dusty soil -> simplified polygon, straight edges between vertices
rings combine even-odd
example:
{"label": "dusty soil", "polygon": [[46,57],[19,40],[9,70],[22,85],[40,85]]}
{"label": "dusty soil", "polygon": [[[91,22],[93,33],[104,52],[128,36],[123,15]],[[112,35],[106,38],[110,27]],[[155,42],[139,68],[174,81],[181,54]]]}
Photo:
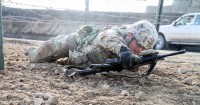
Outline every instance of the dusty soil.
{"label": "dusty soil", "polygon": [[[53,95],[58,101],[58,105],[200,105],[200,53],[188,52],[184,54],[166,58],[165,60],[159,61],[153,73],[149,77],[143,78],[131,78],[119,76],[107,75],[93,75],[85,77],[77,77],[73,82],[69,78],[65,78],[63,71],[65,66],[53,63],[38,63],[30,64],[27,59],[27,56],[24,54],[27,48],[31,46],[36,46],[41,42],[32,41],[28,41],[8,39],[4,39],[5,67],[5,72],[0,75],[0,105],[39,105],[36,100],[38,93],[49,93]],[[124,71],[119,74],[125,73],[125,75],[136,74],[129,71]],[[172,51],[160,51],[160,54],[164,54]],[[145,66],[140,68],[141,72],[142,71],[147,68]]]}

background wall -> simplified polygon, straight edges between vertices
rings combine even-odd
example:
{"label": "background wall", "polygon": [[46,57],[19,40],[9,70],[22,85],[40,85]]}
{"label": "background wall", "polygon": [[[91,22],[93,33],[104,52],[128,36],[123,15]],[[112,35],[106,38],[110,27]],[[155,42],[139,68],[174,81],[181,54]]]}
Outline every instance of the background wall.
{"label": "background wall", "polygon": [[[170,6],[164,6],[163,11],[165,13],[189,13],[196,12],[200,12],[200,0],[173,0],[172,5]],[[156,6],[148,6],[146,9],[146,13],[155,13],[157,8]]]}
{"label": "background wall", "polygon": [[[3,22],[3,27],[4,37],[24,38],[29,39],[33,39],[46,40],[53,37],[57,35],[66,34],[68,34],[75,31],[80,27],[85,24],[85,12],[83,11],[67,10],[58,10],[44,9],[40,10],[32,9],[23,9],[15,8],[4,7],[2,8]],[[131,24],[137,21],[142,20],[147,20],[155,24],[156,24],[156,22],[155,18],[156,14],[154,13],[140,13],[108,12],[91,12],[90,11],[88,21],[89,19],[89,24],[95,25],[96,27],[101,28],[108,26]],[[183,14],[179,13],[165,13],[163,14],[162,15],[162,20],[160,24],[170,24],[170,23],[181,15]]]}

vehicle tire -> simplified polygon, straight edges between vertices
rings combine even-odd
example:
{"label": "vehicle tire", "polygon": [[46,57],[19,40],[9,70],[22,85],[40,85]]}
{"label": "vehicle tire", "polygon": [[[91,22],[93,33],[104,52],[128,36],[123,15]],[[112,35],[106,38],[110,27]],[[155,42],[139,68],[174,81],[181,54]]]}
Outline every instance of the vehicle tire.
{"label": "vehicle tire", "polygon": [[164,36],[161,34],[158,35],[158,40],[155,47],[156,50],[160,50],[164,48],[166,46],[166,42]]}

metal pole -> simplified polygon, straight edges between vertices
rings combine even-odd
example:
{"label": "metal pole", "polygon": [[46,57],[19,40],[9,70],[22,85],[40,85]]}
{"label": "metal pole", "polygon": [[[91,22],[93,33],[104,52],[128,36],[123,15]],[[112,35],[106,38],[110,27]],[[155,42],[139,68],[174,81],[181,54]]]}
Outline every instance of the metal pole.
{"label": "metal pole", "polygon": [[88,24],[89,22],[89,0],[85,0],[85,24]]}
{"label": "metal pole", "polygon": [[162,10],[163,6],[164,0],[159,0],[158,6],[156,14],[156,29],[158,33],[159,31],[160,24],[161,20],[160,22]]}
{"label": "metal pole", "polygon": [[1,0],[0,1],[0,71],[3,70],[4,70],[4,61],[3,48],[3,41],[2,28],[2,7]]}

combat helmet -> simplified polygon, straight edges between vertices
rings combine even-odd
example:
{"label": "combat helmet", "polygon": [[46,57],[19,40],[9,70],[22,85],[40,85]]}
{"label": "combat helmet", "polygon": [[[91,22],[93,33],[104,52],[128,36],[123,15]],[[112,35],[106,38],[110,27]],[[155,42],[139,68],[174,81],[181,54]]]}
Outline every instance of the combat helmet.
{"label": "combat helmet", "polygon": [[154,25],[148,21],[144,20],[140,20],[142,21],[139,21],[135,23],[128,26],[127,25],[126,31],[132,33],[133,36],[131,40],[133,39],[133,38],[137,40],[137,43],[141,46],[146,49],[152,49],[156,43],[158,39],[158,34],[156,30]]}

